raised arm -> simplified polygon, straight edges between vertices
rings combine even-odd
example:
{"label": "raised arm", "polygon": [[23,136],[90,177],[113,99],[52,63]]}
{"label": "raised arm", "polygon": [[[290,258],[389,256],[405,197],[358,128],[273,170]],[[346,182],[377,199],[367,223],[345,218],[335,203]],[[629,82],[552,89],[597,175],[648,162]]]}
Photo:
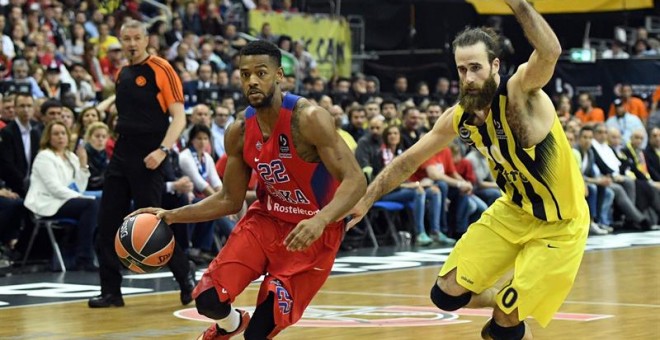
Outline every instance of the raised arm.
{"label": "raised arm", "polygon": [[456,135],[452,126],[454,106],[445,111],[436,123],[431,131],[423,136],[420,140],[409,149],[399,156],[395,158],[389,165],[385,167],[368,187],[367,191],[358,204],[351,212],[352,218],[347,227],[350,228],[360,221],[374,202],[384,195],[396,188],[405,180],[411,176],[420,165],[449,144]]}
{"label": "raised arm", "polygon": [[527,63],[520,65],[514,77],[519,81],[522,91],[527,92],[538,90],[547,84],[553,75],[556,63],[561,54],[561,47],[557,37],[552,29],[539,13],[534,10],[531,5],[524,0],[504,0],[513,11],[516,18],[520,24],[527,38],[534,49]]}

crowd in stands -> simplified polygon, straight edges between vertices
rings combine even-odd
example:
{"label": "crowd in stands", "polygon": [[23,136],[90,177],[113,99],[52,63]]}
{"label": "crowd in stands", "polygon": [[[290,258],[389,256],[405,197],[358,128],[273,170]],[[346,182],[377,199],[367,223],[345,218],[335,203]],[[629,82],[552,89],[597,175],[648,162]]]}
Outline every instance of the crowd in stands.
{"label": "crowd in stands", "polygon": [[[96,222],[94,216],[102,194],[104,172],[113,153],[117,115],[113,92],[115,75],[126,62],[117,35],[123,19],[130,17],[145,21],[160,13],[138,1],[70,2],[12,0],[0,9],[2,93],[0,116],[0,254],[4,260],[19,258],[17,243],[32,227],[33,218],[66,217],[78,220],[77,269],[93,269],[90,254]],[[171,209],[198,201],[222,189],[225,158],[224,133],[245,107],[237,67],[237,52],[247,42],[237,33],[241,23],[232,21],[232,1],[188,1],[183,4],[167,0],[173,14],[171,21],[155,20],[149,28],[149,52],[168,59],[182,79],[188,124],[164,165],[168,180],[163,190],[163,208]],[[592,219],[591,234],[601,235],[625,228],[654,229],[660,215],[660,127],[650,123],[660,100],[660,85],[648,102],[637,98],[628,84],[616,89],[618,97],[609,108],[597,108],[590,93],[557,97],[557,112],[575,149],[575,159],[581,164]],[[338,132],[354,153],[367,179],[371,180],[388,164],[427,133],[444,110],[457,101],[458,89],[455,82],[441,76],[434,85],[422,82],[410,87],[406,75],[396,75],[392,93],[382,93],[379,78],[358,73],[349,77],[322,78],[313,57],[302,44],[284,35],[276,37],[266,23],[258,36],[271,41],[298,58],[297,68],[280,84],[285,91],[294,91],[331,112]],[[403,203],[409,213],[402,214],[399,229],[413,233],[417,245],[453,244],[492,202],[500,197],[500,191],[488,168],[488,160],[459,140],[424,163],[410,179],[382,199]],[[173,226],[175,237],[194,261],[207,262],[214,257],[241,214],[206,223]],[[256,9],[297,12],[291,1],[259,1],[254,4]],[[252,177],[245,207],[255,200],[256,177]]]}

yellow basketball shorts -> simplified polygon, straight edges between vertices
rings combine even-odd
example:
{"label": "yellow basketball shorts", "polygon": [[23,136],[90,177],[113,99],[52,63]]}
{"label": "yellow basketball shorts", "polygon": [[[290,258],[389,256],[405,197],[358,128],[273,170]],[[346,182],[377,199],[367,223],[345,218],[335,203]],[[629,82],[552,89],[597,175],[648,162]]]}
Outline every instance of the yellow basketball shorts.
{"label": "yellow basketball shorts", "polygon": [[517,308],[520,320],[524,320],[527,316],[533,316],[544,328],[548,324],[569,293],[577,273],[584,251],[590,223],[588,206],[586,200],[579,216],[573,219],[553,222],[547,222],[534,217],[504,198],[500,198],[482,214],[481,218],[471,225],[452,251],[440,271],[439,276],[443,276],[457,267],[456,278],[459,284],[477,295],[492,286],[507,272],[513,267],[514,275],[511,283],[503,288],[496,296],[496,302],[500,309],[509,314]]}

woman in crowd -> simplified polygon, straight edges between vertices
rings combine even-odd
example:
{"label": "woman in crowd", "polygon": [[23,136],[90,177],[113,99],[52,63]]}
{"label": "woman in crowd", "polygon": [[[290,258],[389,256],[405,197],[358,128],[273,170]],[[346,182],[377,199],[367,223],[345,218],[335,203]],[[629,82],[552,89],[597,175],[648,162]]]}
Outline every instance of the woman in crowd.
{"label": "woman in crowd", "polygon": [[99,198],[101,197],[105,175],[109,161],[106,150],[106,145],[109,134],[109,129],[107,125],[101,122],[92,122],[86,129],[84,139],[85,143],[85,147],[88,157],[90,176],[85,194]]}
{"label": "woman in crowd", "polygon": [[90,174],[88,168],[87,155],[83,147],[78,147],[75,154],[67,149],[70,135],[69,131],[62,121],[53,121],[45,127],[40,142],[40,151],[35,158],[30,179],[30,184],[25,201],[25,206],[36,215],[42,217],[78,219],[76,253],[76,269],[93,270],[93,237],[97,224],[98,204],[94,198],[87,197],[82,194],[86,188]]}

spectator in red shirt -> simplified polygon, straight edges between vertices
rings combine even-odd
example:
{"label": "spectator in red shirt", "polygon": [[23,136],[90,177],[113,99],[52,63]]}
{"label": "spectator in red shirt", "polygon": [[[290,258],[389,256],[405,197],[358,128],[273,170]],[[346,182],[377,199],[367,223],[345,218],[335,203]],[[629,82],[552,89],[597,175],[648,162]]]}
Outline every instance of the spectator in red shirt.
{"label": "spectator in red shirt", "polygon": [[103,75],[107,78],[107,82],[114,83],[116,79],[116,76],[124,63],[121,46],[119,43],[109,45],[108,50],[107,56],[100,58],[99,61]]}

